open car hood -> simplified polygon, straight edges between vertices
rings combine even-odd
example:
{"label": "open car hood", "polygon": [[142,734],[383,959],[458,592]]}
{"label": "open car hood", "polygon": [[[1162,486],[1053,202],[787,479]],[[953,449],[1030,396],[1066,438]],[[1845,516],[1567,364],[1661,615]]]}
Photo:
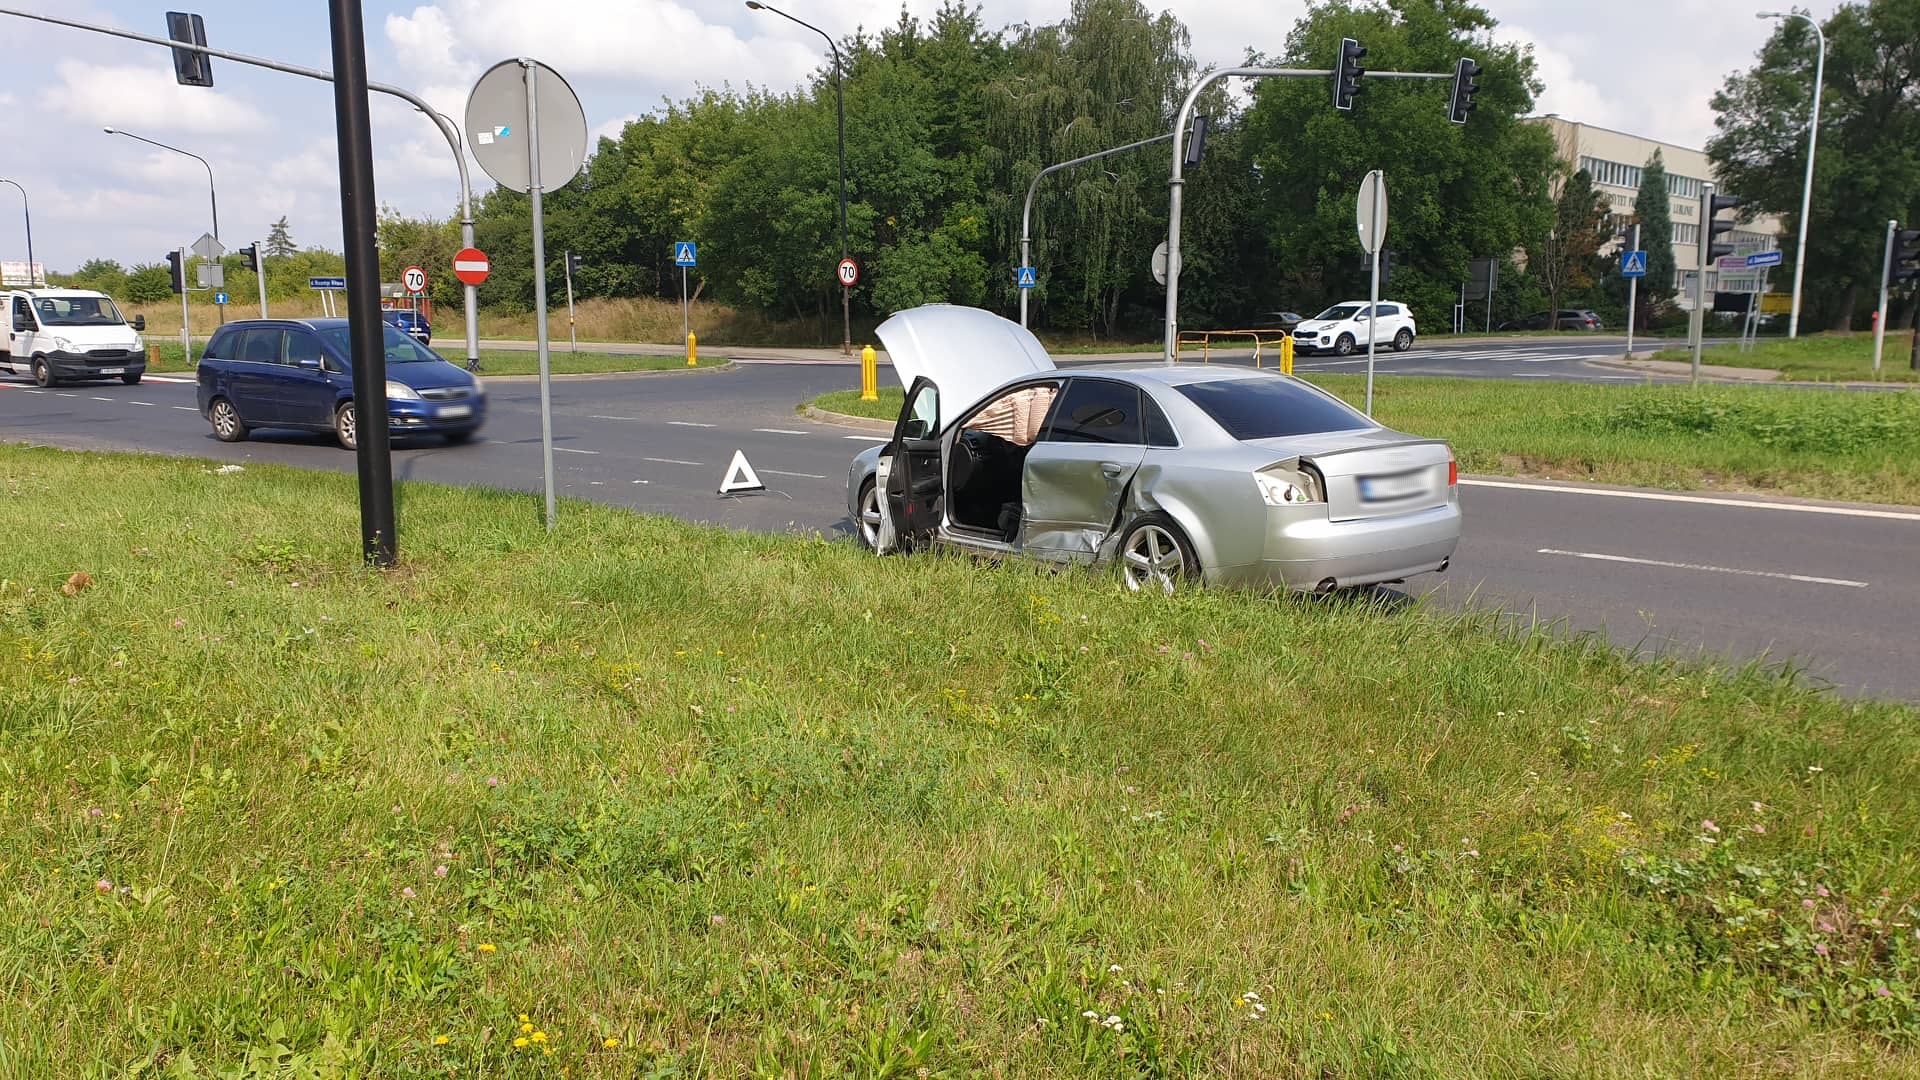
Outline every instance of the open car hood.
{"label": "open car hood", "polygon": [[897,313],[878,326],[876,333],[885,348],[903,388],[909,388],[920,375],[929,378],[939,389],[941,426],[999,386],[1021,376],[1054,370],[1056,366],[1035,336],[1026,328],[983,309],[934,303]]}

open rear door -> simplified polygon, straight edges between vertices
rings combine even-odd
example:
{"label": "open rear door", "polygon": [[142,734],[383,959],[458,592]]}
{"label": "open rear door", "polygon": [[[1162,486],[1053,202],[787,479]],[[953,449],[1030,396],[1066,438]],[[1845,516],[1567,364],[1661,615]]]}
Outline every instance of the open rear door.
{"label": "open rear door", "polygon": [[930,539],[941,522],[944,502],[944,479],[940,437],[938,388],[926,376],[918,376],[910,386],[888,450],[882,461],[884,469],[884,520],[878,547],[882,552],[896,548],[910,549]]}

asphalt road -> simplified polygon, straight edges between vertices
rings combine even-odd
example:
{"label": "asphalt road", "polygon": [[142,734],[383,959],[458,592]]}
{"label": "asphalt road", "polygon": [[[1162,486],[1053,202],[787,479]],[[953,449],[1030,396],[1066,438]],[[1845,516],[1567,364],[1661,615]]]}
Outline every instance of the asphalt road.
{"label": "asphalt road", "polygon": [[[1792,661],[1851,694],[1920,700],[1920,647],[1913,632],[1920,583],[1909,567],[1920,533],[1920,511],[1680,495],[1468,478],[1463,491],[1468,530],[1451,571],[1409,583],[1449,604],[1488,604],[1650,651]],[[747,362],[732,370],[645,376],[566,376],[553,382],[557,480],[562,494],[744,529],[845,534],[844,473],[852,456],[881,437],[798,418],[794,404],[854,383],[853,368],[838,363]],[[151,378],[137,387],[108,383],[42,391],[21,380],[0,379],[0,438],[72,448],[144,450],[237,462],[269,462],[352,471],[355,459],[325,436],[265,431],[238,445],[219,444],[196,412],[192,383]],[[541,467],[537,382],[530,379],[490,379],[490,417],[479,439],[459,448],[428,440],[397,448],[394,467],[401,478],[539,490]],[[734,451],[743,450],[770,490],[726,499],[715,494]],[[1570,364],[1578,360],[1457,356],[1445,363]]]}

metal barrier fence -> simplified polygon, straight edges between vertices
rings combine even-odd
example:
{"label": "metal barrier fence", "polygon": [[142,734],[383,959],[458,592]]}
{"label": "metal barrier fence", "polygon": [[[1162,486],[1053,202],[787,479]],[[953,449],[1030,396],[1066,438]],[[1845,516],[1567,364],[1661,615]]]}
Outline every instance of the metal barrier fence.
{"label": "metal barrier fence", "polygon": [[1277,352],[1279,369],[1283,374],[1292,375],[1294,363],[1294,342],[1289,332],[1277,330],[1198,330],[1178,332],[1178,346],[1184,349],[1189,344],[1200,344],[1203,363],[1210,363],[1212,344],[1215,338],[1238,339],[1252,339],[1255,368],[1263,368],[1263,350]]}

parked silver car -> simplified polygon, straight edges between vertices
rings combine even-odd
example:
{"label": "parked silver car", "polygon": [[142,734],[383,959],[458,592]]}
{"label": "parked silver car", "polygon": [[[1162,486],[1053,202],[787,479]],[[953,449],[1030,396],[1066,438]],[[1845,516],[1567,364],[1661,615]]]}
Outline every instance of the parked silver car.
{"label": "parked silver car", "polygon": [[979,309],[934,304],[895,314],[877,330],[908,395],[892,438],[855,458],[848,477],[848,507],[863,542],[882,553],[938,543],[969,551],[1029,556],[1052,561],[1118,565],[1128,588],[1170,591],[1187,582],[1318,590],[1371,585],[1447,568],[1461,533],[1457,467],[1446,443],[1391,431],[1306,382],[1268,371],[1222,366],[1144,364],[1057,369],[1035,336],[1019,325]]}

